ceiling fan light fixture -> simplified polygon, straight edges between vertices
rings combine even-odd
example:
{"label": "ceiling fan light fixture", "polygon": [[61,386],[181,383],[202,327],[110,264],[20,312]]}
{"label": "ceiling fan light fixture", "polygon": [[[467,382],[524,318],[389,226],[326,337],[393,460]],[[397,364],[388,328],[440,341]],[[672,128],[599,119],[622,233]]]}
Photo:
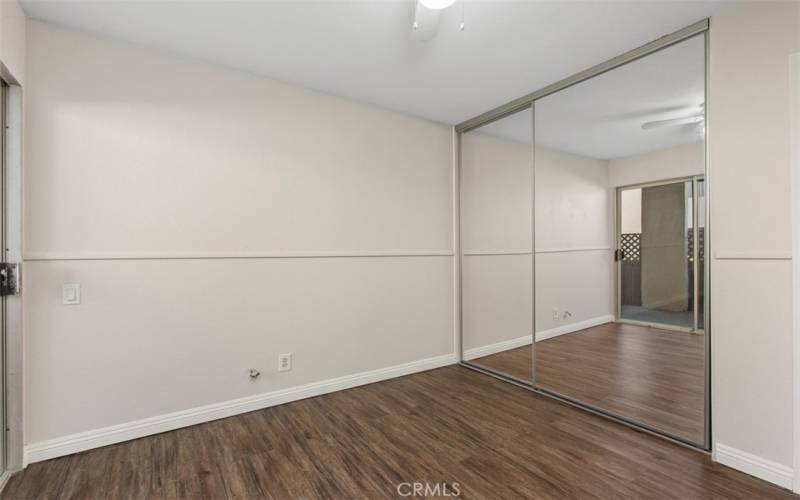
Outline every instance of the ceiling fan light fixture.
{"label": "ceiling fan light fixture", "polygon": [[436,10],[440,10],[449,7],[454,4],[456,0],[418,0],[420,4],[429,9]]}

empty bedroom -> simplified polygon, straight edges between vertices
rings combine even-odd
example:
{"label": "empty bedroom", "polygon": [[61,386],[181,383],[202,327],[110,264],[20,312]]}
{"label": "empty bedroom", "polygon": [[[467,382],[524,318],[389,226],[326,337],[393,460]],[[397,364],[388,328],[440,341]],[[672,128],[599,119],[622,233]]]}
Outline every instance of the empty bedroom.
{"label": "empty bedroom", "polygon": [[0,453],[0,499],[454,498],[501,499],[635,498],[795,499],[800,486],[800,1],[282,0],[0,0]]}

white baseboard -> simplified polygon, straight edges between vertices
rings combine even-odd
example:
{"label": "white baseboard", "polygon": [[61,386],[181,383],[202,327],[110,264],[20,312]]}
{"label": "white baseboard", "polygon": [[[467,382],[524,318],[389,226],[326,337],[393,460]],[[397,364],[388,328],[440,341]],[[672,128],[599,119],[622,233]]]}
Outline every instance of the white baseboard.
{"label": "white baseboard", "polygon": [[24,451],[24,465],[163,432],[303,399],[420,372],[456,363],[458,359],[454,353],[393,366],[299,386],[209,405],[70,435],[27,445]]}
{"label": "white baseboard", "polygon": [[[488,345],[470,349],[464,351],[464,360],[470,360],[525,346],[531,344],[532,336],[528,335]],[[537,342],[558,336],[614,321],[615,317],[612,315],[607,315],[573,323],[542,331],[536,333],[536,340]]]}
{"label": "white baseboard", "polygon": [[792,468],[722,444],[716,444],[714,447],[714,460],[721,464],[751,475],[785,488],[791,489],[793,485],[793,472]]}
{"label": "white baseboard", "polygon": [[490,355],[528,345],[532,344],[532,336],[530,335],[520,337],[488,345],[470,349],[464,351],[464,360],[470,360]]}
{"label": "white baseboard", "polygon": [[536,333],[536,340],[537,342],[565,334],[570,333],[615,321],[615,316],[609,314],[573,323],[542,331]]}

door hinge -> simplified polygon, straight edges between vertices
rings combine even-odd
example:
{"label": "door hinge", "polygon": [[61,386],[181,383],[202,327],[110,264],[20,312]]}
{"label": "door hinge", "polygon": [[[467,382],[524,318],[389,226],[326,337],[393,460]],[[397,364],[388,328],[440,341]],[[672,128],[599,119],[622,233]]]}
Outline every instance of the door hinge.
{"label": "door hinge", "polygon": [[618,262],[623,260],[625,256],[625,254],[624,250],[618,249],[614,251],[614,260]]}
{"label": "door hinge", "polygon": [[0,263],[0,296],[18,295],[20,291],[19,268],[19,264],[15,263]]}

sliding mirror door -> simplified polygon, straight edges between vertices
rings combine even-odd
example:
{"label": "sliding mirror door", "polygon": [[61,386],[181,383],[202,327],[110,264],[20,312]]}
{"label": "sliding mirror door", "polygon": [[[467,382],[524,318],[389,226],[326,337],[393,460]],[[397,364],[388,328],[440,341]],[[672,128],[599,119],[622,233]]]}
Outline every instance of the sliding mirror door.
{"label": "sliding mirror door", "polygon": [[532,202],[533,138],[531,109],[526,109],[460,135],[461,279],[461,319],[463,359],[472,365],[528,383],[532,383],[532,255]]}
{"label": "sliding mirror door", "polygon": [[705,163],[705,38],[701,34],[536,100],[535,105],[535,283],[536,313],[535,384],[537,389],[698,446],[707,446],[705,405],[706,347],[704,320]]}

